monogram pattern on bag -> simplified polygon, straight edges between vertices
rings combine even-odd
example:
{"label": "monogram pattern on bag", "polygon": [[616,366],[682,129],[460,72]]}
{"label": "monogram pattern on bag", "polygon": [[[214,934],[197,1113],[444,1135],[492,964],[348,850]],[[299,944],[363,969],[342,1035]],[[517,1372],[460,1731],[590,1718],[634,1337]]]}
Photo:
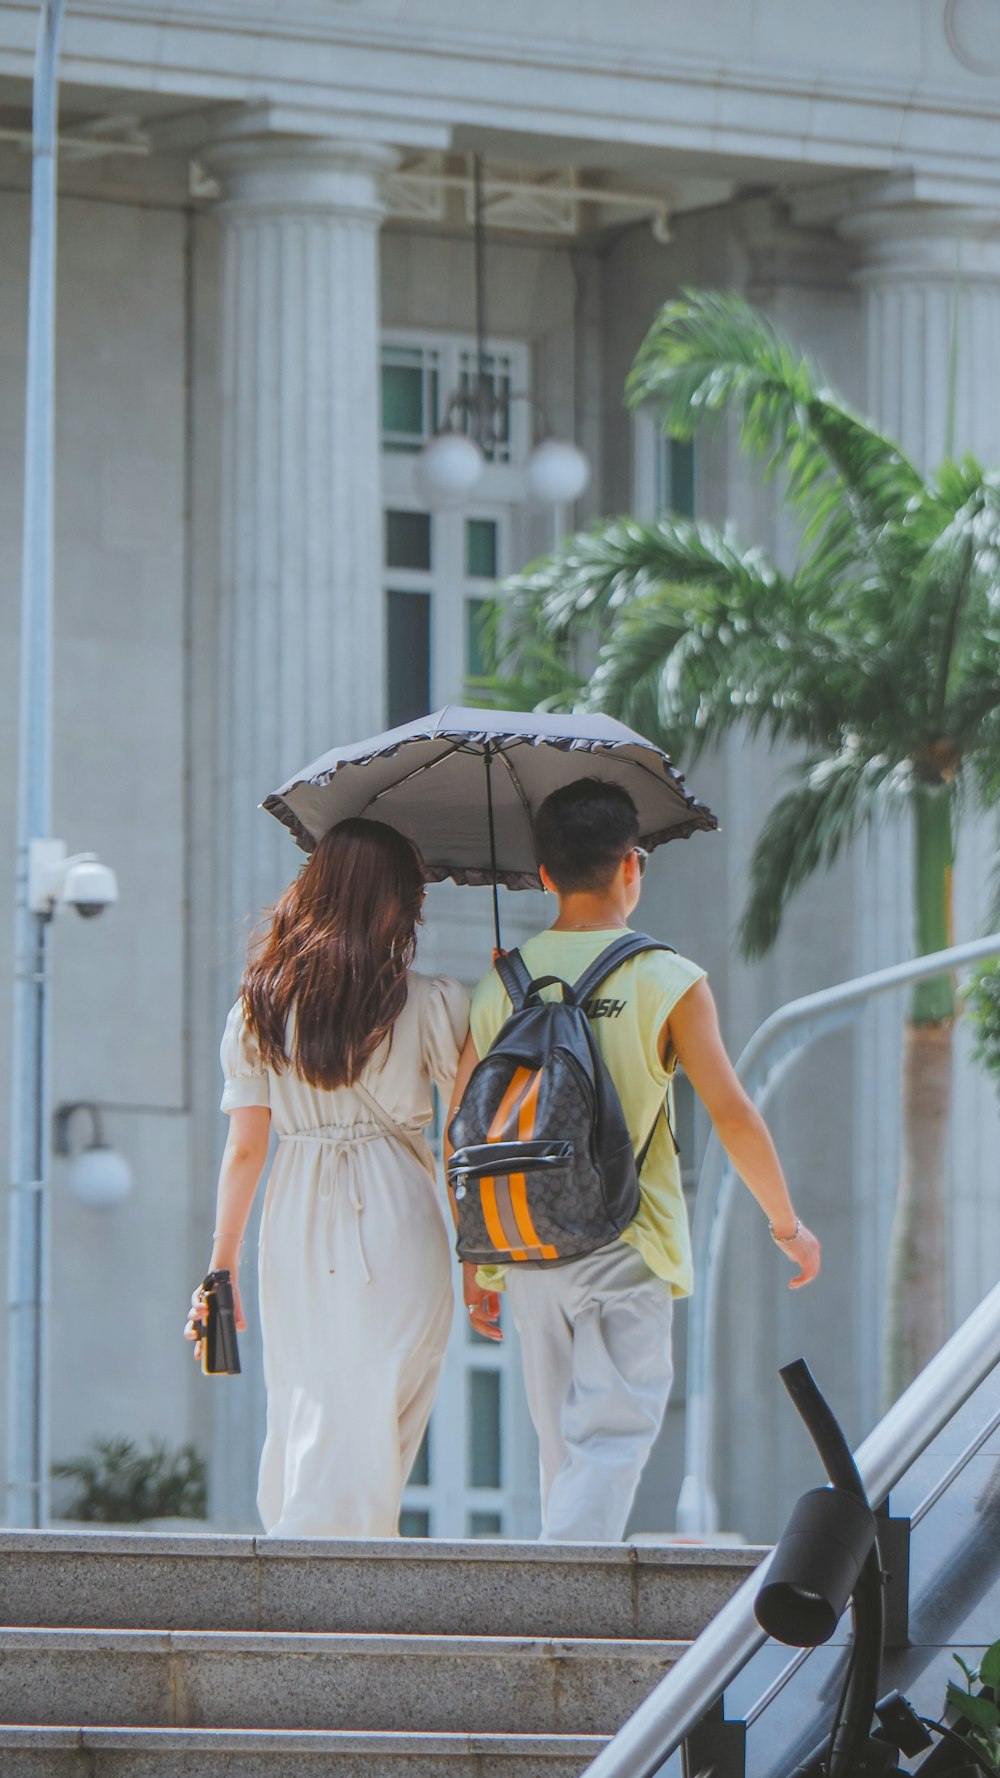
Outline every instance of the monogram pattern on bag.
{"label": "monogram pattern on bag", "polygon": [[[555,1051],[542,1071],[534,1127],[535,1136],[572,1144],[573,1160],[532,1170],[529,1162],[517,1169],[507,1160],[509,1173],[523,1178],[529,1216],[541,1242],[555,1249],[559,1259],[577,1257],[609,1242],[618,1231],[609,1218],[603,1180],[593,1158],[594,1100],[591,1084],[571,1057]],[[518,1060],[503,1052],[488,1056],[475,1072],[451,1127],[451,1139],[456,1149],[483,1143],[518,1066]],[[457,1199],[460,1257],[482,1263],[508,1262],[518,1250],[501,1248],[491,1237],[483,1207],[482,1182],[470,1176],[464,1182],[464,1195]],[[500,1186],[507,1173],[494,1176]],[[631,1219],[629,1211],[618,1226]]]}

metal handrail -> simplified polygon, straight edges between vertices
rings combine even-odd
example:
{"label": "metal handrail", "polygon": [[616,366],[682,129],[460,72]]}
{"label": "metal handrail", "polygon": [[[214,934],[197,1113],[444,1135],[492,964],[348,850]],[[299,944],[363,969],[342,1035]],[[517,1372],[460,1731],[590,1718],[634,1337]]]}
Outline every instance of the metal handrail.
{"label": "metal handrail", "polygon": [[[692,1229],[694,1269],[697,1286],[689,1312],[685,1438],[685,1473],[677,1508],[677,1530],[687,1535],[707,1535],[718,1529],[718,1510],[713,1484],[713,1387],[722,1253],[736,1174],[713,1130],[700,1171]],[[869,998],[1000,954],[1000,934],[994,934],[870,973],[787,1003],[768,1017],[749,1040],[736,1063],[736,1074],[759,1108],[764,1107],[792,1062],[809,1043],[858,1017]]]}
{"label": "metal handrail", "polygon": [[[754,1619],[753,1604],[770,1558],[745,1583],[587,1769],[587,1778],[650,1778],[690,1733],[767,1638]],[[1000,1361],[1000,1288],[998,1284],[937,1353],[854,1454],[871,1504],[876,1507]]]}

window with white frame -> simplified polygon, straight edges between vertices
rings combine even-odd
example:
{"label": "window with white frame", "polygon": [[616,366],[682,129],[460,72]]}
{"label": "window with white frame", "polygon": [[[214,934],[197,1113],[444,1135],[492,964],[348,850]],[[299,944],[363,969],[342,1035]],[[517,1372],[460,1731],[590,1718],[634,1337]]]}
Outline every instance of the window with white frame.
{"label": "window with white frame", "polygon": [[[531,402],[515,399],[527,394],[530,364],[527,347],[517,342],[493,343],[483,368],[498,402],[498,421],[485,448],[486,467],[475,496],[457,510],[429,509],[419,496],[413,474],[415,457],[443,422],[450,395],[470,392],[480,372],[474,340],[457,336],[424,335],[409,331],[385,335],[382,351],[382,414],[387,721],[391,727],[451,701],[461,701],[468,683],[483,674],[486,666],[485,639],[492,612],[492,585],[513,566],[513,546],[524,498],[518,469],[531,444]],[[468,429],[468,415],[459,408],[455,416]]]}
{"label": "window with white frame", "polygon": [[695,442],[670,438],[664,434],[654,412],[642,408],[634,417],[633,444],[634,452],[633,503],[636,517],[648,521],[668,512],[681,517],[695,517],[697,510],[697,464]]}
{"label": "window with white frame", "polygon": [[388,504],[384,512],[384,562],[386,609],[386,696],[388,725],[395,726],[449,702],[462,702],[466,687],[487,670],[487,632],[494,611],[493,586],[510,564],[510,513],[503,505],[481,502],[457,512],[431,512],[412,505]]}
{"label": "window with white frame", "polygon": [[531,408],[528,396],[529,350],[521,342],[493,342],[480,364],[476,342],[467,337],[400,330],[383,336],[381,390],[382,450],[394,455],[415,455],[444,423],[456,424],[467,433],[472,429],[468,410],[458,407],[450,418],[446,410],[452,395],[469,396],[478,386],[481,374],[494,398],[497,424],[483,446],[488,465],[505,466],[523,462],[531,446]]}

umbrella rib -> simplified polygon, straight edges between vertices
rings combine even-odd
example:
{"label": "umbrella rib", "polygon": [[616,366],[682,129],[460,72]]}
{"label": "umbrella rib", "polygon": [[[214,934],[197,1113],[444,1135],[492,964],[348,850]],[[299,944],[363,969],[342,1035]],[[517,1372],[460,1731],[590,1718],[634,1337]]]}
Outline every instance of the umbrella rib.
{"label": "umbrella rib", "polygon": [[381,790],[363,806],[365,810],[369,809],[383,797],[396,791],[416,777],[430,771],[455,753],[464,750],[460,742],[448,747],[446,751],[433,760],[425,762]]}
{"label": "umbrella rib", "polygon": [[514,787],[515,792],[524,812],[528,825],[531,844],[531,851],[537,867],[534,843],[534,825],[529,804],[518,776],[504,748],[497,750]]}
{"label": "umbrella rib", "polygon": [[[682,776],[666,759],[668,769],[666,776],[668,784],[685,803],[688,807],[695,806],[697,799],[687,789]],[[663,780],[660,774],[638,759],[631,759],[629,763],[637,769],[646,773],[662,784]],[[667,756],[660,755],[665,760]]]}

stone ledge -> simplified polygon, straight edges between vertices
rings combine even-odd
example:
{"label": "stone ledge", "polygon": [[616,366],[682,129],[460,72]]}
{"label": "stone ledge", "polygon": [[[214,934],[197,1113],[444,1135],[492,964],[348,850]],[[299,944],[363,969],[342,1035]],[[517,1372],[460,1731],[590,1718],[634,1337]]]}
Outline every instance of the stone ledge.
{"label": "stone ledge", "polygon": [[82,1727],[319,1730],[469,1734],[611,1734],[638,1707],[683,1652],[684,1644],[644,1642],[554,1642],[513,1638],[308,1636],[140,1632],[19,1630],[0,1633],[0,1663],[3,1673],[2,1713],[16,1726],[76,1723]]}
{"label": "stone ledge", "polygon": [[764,1551],[693,1546],[556,1546],[533,1543],[453,1543],[401,1540],[366,1543],[333,1540],[289,1543],[236,1537],[8,1532],[0,1534],[0,1609],[9,1626],[193,1631],[487,1634],[539,1637],[660,1638],[689,1639],[698,1633],[755,1567]]}
{"label": "stone ledge", "polygon": [[364,1734],[330,1731],[139,1730],[0,1727],[0,1778],[215,1778],[345,1778],[543,1778],[576,1778],[587,1770],[607,1740],[599,1736],[416,1734],[405,1732]]}

